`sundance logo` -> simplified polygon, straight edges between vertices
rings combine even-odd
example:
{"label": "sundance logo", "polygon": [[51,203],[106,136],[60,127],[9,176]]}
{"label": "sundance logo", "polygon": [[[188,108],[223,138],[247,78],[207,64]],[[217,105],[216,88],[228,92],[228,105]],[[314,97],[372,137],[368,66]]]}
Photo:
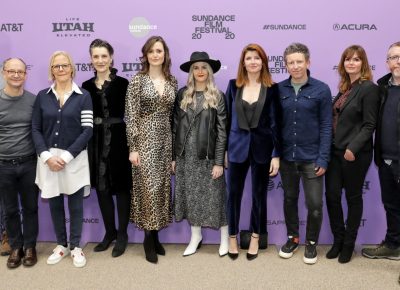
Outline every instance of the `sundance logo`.
{"label": "sundance logo", "polygon": [[336,31],[346,30],[351,31],[356,31],[365,30],[369,31],[373,30],[377,31],[378,30],[375,24],[340,24],[337,23],[333,24],[333,30]]}

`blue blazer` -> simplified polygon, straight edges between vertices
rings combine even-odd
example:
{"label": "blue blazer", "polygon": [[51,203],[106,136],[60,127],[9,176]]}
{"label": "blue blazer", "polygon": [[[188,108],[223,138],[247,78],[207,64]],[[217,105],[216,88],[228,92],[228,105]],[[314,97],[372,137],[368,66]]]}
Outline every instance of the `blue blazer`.
{"label": "blue blazer", "polygon": [[237,88],[235,79],[229,81],[229,84],[225,95],[228,115],[228,160],[231,162],[240,163],[245,162],[251,152],[254,159],[257,163],[264,164],[269,163],[272,157],[280,157],[281,137],[280,127],[281,113],[281,107],[279,99],[279,92],[278,85],[274,84],[270,87],[261,86],[259,98],[251,124],[248,124],[243,110],[242,99],[243,88]]}

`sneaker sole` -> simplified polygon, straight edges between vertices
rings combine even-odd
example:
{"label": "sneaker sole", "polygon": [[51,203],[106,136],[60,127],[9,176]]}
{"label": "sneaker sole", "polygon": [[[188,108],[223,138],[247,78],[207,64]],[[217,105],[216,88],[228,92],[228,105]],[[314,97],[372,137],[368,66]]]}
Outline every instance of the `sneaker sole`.
{"label": "sneaker sole", "polygon": [[78,268],[81,268],[85,266],[86,264],[86,259],[85,261],[81,263],[76,263],[78,262],[73,261],[73,265]]}
{"label": "sneaker sole", "polygon": [[291,258],[296,251],[297,251],[298,247],[296,248],[291,252],[289,253],[283,252],[281,249],[279,252],[279,256],[282,258],[287,259]]}
{"label": "sneaker sole", "polygon": [[63,256],[60,256],[60,258],[56,260],[49,260],[49,259],[45,262],[49,265],[53,265],[58,263],[63,259],[64,259],[66,255],[69,255],[69,253],[66,253],[68,254],[64,254]]}
{"label": "sneaker sole", "polygon": [[309,265],[314,264],[317,262],[317,257],[313,258],[309,258],[303,257],[303,262],[306,264],[311,264]]}
{"label": "sneaker sole", "polygon": [[363,253],[362,252],[362,256],[367,257],[365,258],[376,259],[383,259],[396,260],[400,260],[400,257],[398,256],[378,256],[370,255]]}
{"label": "sneaker sole", "polygon": [[53,265],[59,263],[63,258],[62,256],[60,259],[54,260],[48,260],[45,262],[49,265]]}

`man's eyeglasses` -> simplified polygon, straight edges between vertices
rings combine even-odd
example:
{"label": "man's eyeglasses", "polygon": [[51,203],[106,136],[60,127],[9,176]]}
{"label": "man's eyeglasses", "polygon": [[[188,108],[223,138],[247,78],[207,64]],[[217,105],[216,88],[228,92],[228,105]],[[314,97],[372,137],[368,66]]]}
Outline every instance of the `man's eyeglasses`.
{"label": "man's eyeglasses", "polygon": [[396,62],[398,62],[400,58],[400,55],[393,55],[395,56],[391,56],[387,57],[387,61]]}
{"label": "man's eyeglasses", "polygon": [[55,71],[60,71],[61,69],[65,71],[65,70],[69,70],[69,69],[71,65],[72,64],[62,64],[58,65],[53,65],[51,68]]}
{"label": "man's eyeglasses", "polygon": [[24,76],[26,73],[26,71],[22,71],[10,70],[2,70],[5,71],[8,75],[13,76],[16,74],[18,76]]}

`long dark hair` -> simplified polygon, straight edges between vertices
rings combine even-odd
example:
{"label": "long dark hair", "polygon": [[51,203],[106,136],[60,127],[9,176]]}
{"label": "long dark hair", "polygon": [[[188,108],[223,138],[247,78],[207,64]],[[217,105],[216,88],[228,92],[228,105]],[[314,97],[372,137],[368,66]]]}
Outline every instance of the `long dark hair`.
{"label": "long dark hair", "polygon": [[171,74],[170,70],[171,66],[171,61],[170,56],[169,49],[164,39],[160,36],[151,36],[146,42],[143,46],[142,49],[142,55],[140,58],[140,60],[142,64],[142,68],[140,73],[147,74],[149,71],[149,67],[150,67],[149,63],[147,59],[147,55],[150,50],[156,42],[160,42],[163,46],[164,50],[164,61],[162,65],[162,71],[164,75],[167,80],[171,80],[172,75]]}

